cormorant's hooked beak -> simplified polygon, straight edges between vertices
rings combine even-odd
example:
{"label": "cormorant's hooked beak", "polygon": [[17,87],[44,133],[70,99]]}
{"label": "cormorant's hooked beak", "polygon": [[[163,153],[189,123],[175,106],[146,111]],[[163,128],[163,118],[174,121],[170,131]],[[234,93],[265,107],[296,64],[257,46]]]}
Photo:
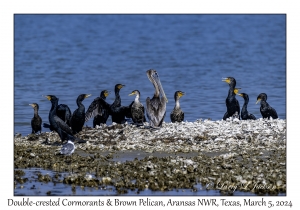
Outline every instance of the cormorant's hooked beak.
{"label": "cormorant's hooked beak", "polygon": [[184,93],[186,92],[179,92],[178,96],[181,97],[186,94]]}
{"label": "cormorant's hooked beak", "polygon": [[222,78],[222,81],[227,83],[230,84],[230,79],[228,78]]}
{"label": "cormorant's hooked beak", "polygon": [[33,104],[28,104],[34,108],[36,106]]}
{"label": "cormorant's hooked beak", "polygon": [[122,89],[125,85],[121,84],[118,86],[118,89]]}
{"label": "cormorant's hooked beak", "polygon": [[256,104],[260,102],[261,100],[259,97],[256,102]]}
{"label": "cormorant's hooked beak", "polygon": [[85,94],[85,97],[83,98],[86,98],[92,95],[90,94]]}
{"label": "cormorant's hooked beak", "polygon": [[43,96],[46,98],[50,101],[51,100],[51,96],[49,95],[45,95],[47,96]]}
{"label": "cormorant's hooked beak", "polygon": [[110,93],[110,91],[105,91],[104,96],[107,97]]}
{"label": "cormorant's hooked beak", "polygon": [[236,94],[241,95],[237,93],[239,92],[238,91],[242,88],[235,88],[234,90],[234,94],[235,94],[238,95]]}
{"label": "cormorant's hooked beak", "polygon": [[127,96],[130,96],[135,95],[135,91],[134,91]]}

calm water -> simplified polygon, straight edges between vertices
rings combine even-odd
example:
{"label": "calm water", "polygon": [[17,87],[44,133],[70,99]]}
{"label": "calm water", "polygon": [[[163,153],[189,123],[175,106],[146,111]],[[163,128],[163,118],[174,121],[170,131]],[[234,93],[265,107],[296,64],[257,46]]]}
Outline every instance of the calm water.
{"label": "calm water", "polygon": [[[221,120],[226,110],[225,100],[228,92],[228,84],[221,81],[222,77],[233,76],[237,81],[237,87],[243,88],[240,92],[246,92],[251,98],[247,109],[257,117],[261,117],[256,99],[259,93],[263,92],[267,93],[269,104],[276,109],[280,119],[286,119],[286,15],[281,15],[14,15],[14,131],[26,135],[31,132],[30,122],[33,115],[33,108],[27,104],[38,103],[40,107],[39,113],[44,122],[48,122],[48,115],[51,105],[42,95],[53,94],[60,98],[59,103],[67,104],[73,112],[77,108],[76,99],[79,94],[88,93],[93,95],[82,103],[87,107],[105,89],[112,91],[106,100],[111,104],[114,99],[114,87],[118,82],[126,85],[121,91],[122,105],[127,105],[135,98],[127,95],[137,88],[141,93],[141,101],[145,106],[145,101],[148,96],[153,97],[154,89],[146,75],[146,70],[153,68],[158,71],[165,92],[169,100],[165,121],[170,122],[170,113],[174,106],[174,92],[179,89],[187,94],[181,98],[181,106],[185,114],[185,120],[194,121],[200,118],[204,119]],[[243,103],[243,98],[237,96],[241,107]],[[92,119],[86,124],[92,127]]]}

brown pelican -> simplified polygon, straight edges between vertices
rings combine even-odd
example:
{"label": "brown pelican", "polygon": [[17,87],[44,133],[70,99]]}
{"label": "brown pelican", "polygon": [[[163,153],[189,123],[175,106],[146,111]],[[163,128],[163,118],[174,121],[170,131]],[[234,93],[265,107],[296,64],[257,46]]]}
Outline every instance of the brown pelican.
{"label": "brown pelican", "polygon": [[163,121],[166,113],[166,104],[168,101],[160,81],[159,78],[157,71],[153,69],[151,69],[146,72],[149,80],[151,81],[154,86],[155,90],[155,92],[153,98],[151,99],[147,96],[146,103],[146,111],[147,117],[149,121],[150,127],[156,128],[161,127]]}
{"label": "brown pelican", "polygon": [[182,122],[184,119],[184,114],[180,107],[179,99],[184,95],[184,92],[180,91],[176,91],[174,95],[175,102],[175,106],[173,110],[170,115],[170,116],[172,123],[178,122]]}
{"label": "brown pelican", "polygon": [[38,130],[41,134],[41,128],[42,120],[40,116],[38,115],[39,105],[36,103],[32,103],[34,104],[28,104],[33,107],[34,111],[34,116],[31,121],[32,133],[33,134],[38,132]]}
{"label": "brown pelican", "polygon": [[269,105],[266,101],[267,99],[267,95],[265,93],[261,93],[257,98],[257,100],[256,104],[260,101],[261,104],[260,111],[263,118],[268,118],[269,120],[271,116],[273,119],[277,119],[278,117],[276,110]]}
{"label": "brown pelican", "polygon": [[[231,117],[236,113],[234,112],[238,112],[238,115],[240,115],[240,108],[238,100],[235,97],[236,93],[235,92],[236,80],[232,77],[228,77],[221,80],[229,84],[229,88],[228,95],[225,102],[226,102],[227,112],[224,114],[223,119],[224,120],[225,120],[230,117]],[[239,119],[241,118],[239,117],[238,117]]]}
{"label": "brown pelican", "polygon": [[143,125],[143,122],[145,122],[144,109],[144,108],[143,104],[139,102],[140,92],[138,90],[134,90],[129,96],[134,95],[136,95],[135,99],[131,106],[131,114],[133,122],[138,125]]}

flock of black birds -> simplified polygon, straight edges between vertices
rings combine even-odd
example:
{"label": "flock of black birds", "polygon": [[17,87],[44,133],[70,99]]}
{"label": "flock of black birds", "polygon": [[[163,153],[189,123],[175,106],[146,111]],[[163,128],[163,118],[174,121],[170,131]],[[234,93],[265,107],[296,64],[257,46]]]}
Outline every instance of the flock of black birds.
{"label": "flock of black birds", "polygon": [[[240,88],[236,88],[236,80],[232,77],[228,77],[221,80],[229,84],[229,88],[228,95],[226,99],[227,112],[226,112],[223,117],[223,121],[230,117],[235,117],[239,119],[246,120],[250,119],[252,120],[256,120],[256,117],[248,112],[247,107],[249,100],[249,96],[245,93],[238,94],[238,92]],[[268,118],[268,120],[271,116],[273,119],[277,119],[278,117],[276,110],[270,106],[267,102],[267,95],[264,93],[260,93],[257,98],[256,105],[259,101],[261,105],[260,107],[260,111],[263,118]],[[243,97],[244,101],[243,108],[242,106],[242,110],[240,113],[240,108],[238,100],[235,97],[235,95],[239,95],[239,96]]]}
{"label": "flock of black birds", "polygon": [[[86,111],[82,101],[86,98],[90,96],[90,94],[80,94],[76,101],[78,108],[72,113],[67,105],[63,104],[58,105],[59,99],[53,95],[44,96],[51,102],[51,108],[49,112],[49,119],[50,125],[45,123],[43,126],[57,132],[62,142],[65,140],[69,140],[81,143],[87,142],[74,136],[82,130],[84,123],[93,118],[93,127],[102,124],[106,124],[108,117],[111,116],[113,122],[120,124],[125,123],[127,118],[131,118],[134,124],[141,127],[145,121],[146,122],[145,114],[147,115],[148,121],[151,128],[160,128],[166,113],[166,104],[168,101],[161,84],[156,70],[151,69],[146,72],[149,79],[153,83],[155,91],[152,100],[148,97],[146,101],[146,114],[143,104],[139,101],[140,93],[138,90],[134,90],[130,95],[137,95],[129,106],[122,106],[119,92],[126,85],[120,84],[116,84],[114,89],[115,93],[115,99],[113,103],[109,105],[106,101],[106,97],[110,94],[106,89],[101,92],[99,97],[95,98]],[[223,121],[231,117],[246,120],[250,119],[255,120],[255,116],[247,111],[247,107],[249,100],[249,96],[245,93],[238,94],[239,88],[236,88],[236,80],[232,77],[228,77],[221,80],[229,84],[229,89],[226,101],[227,112],[223,115]],[[267,103],[267,96],[264,92],[258,95],[256,103],[261,102],[260,111],[263,118],[274,119],[278,118],[276,110]],[[170,116],[172,122],[182,122],[184,119],[184,113],[180,107],[179,100],[185,93],[181,91],[176,91],[174,95],[175,102],[175,106]],[[38,113],[39,105],[35,103],[30,104],[34,110],[34,116],[31,121],[32,133],[41,133],[42,127],[42,120]],[[244,98],[244,102],[241,113],[238,100],[234,97],[238,95]],[[63,155],[68,152],[62,151]],[[70,142],[66,144],[70,146]],[[66,146],[62,148],[66,150]],[[71,148],[69,152],[73,152]]]}

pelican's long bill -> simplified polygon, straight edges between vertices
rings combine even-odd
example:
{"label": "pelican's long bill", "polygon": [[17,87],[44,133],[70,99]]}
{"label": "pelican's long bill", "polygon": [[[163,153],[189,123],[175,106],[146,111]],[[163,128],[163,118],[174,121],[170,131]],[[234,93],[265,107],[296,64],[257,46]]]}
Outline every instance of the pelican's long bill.
{"label": "pelican's long bill", "polygon": [[166,96],[161,83],[158,75],[157,72],[155,74],[151,74],[152,77],[154,82],[154,85],[156,85],[161,95],[161,96],[165,98],[166,102],[168,102],[168,100]]}

